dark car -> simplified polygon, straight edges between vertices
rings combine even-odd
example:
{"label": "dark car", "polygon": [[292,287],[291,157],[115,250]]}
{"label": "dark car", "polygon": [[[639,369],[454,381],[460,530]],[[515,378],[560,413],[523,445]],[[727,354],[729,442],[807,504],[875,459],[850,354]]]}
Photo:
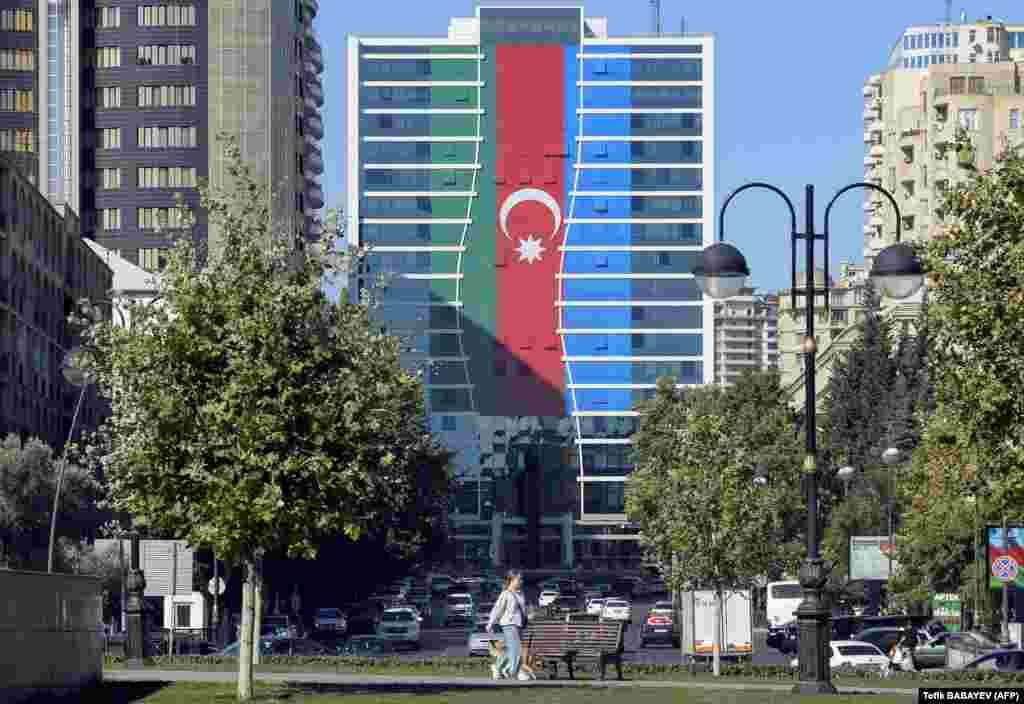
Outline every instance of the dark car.
{"label": "dark car", "polygon": [[631,599],[633,596],[636,584],[632,579],[615,579],[612,584],[612,593],[617,596],[625,597]]}
{"label": "dark car", "polygon": [[964,670],[991,670],[999,672],[1019,672],[1024,671],[1024,650],[1015,649],[1013,650],[1001,649],[989,653],[972,661],[964,666]]}
{"label": "dark car", "polygon": [[349,635],[372,635],[376,633],[377,626],[380,620],[381,612],[376,605],[370,604],[360,604],[352,609],[349,613],[347,625]]}
{"label": "dark car", "polygon": [[276,655],[303,656],[312,656],[333,654],[331,650],[324,644],[312,639],[296,638],[278,638],[271,641],[271,654]]}
{"label": "dark car", "polygon": [[779,650],[782,654],[796,653],[798,650],[798,634],[797,621],[793,620],[783,624],[769,624],[766,642],[766,646]]}
{"label": "dark car", "polygon": [[656,602],[648,612],[641,629],[641,647],[656,643],[678,647],[680,635],[678,624],[672,602],[666,601]]}
{"label": "dark car", "polygon": [[343,643],[338,650],[339,655],[351,657],[389,657],[395,654],[394,642],[374,636],[355,636]]}

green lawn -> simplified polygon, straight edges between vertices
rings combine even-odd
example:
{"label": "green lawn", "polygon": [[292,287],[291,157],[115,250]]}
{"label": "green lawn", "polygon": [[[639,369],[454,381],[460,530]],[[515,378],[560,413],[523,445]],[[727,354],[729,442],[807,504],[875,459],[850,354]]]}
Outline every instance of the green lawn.
{"label": "green lawn", "polygon": [[[448,686],[393,687],[385,690],[334,685],[297,684],[283,685],[256,682],[257,701],[263,704],[276,702],[291,704],[406,704],[410,701],[420,704],[622,704],[806,704],[906,704],[914,698],[907,695],[848,695],[832,697],[801,697],[795,701],[791,693],[783,691],[738,691],[699,689],[604,688],[531,685],[496,688],[455,688]],[[179,683],[163,685],[156,683],[108,683],[92,697],[81,699],[82,704],[228,704],[236,701],[235,686],[226,684]]]}

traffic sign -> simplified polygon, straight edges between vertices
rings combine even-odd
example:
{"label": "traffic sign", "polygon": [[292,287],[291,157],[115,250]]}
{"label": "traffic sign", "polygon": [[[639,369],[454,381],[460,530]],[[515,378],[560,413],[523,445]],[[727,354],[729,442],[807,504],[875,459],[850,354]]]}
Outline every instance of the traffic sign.
{"label": "traffic sign", "polygon": [[1005,582],[1012,582],[1016,580],[1019,572],[1019,566],[1017,562],[1013,557],[1007,555],[998,558],[994,560],[991,567],[993,576],[1000,581]]}
{"label": "traffic sign", "polygon": [[218,578],[209,580],[208,589],[211,594],[222,595],[225,590],[225,583],[223,579],[218,577]]}

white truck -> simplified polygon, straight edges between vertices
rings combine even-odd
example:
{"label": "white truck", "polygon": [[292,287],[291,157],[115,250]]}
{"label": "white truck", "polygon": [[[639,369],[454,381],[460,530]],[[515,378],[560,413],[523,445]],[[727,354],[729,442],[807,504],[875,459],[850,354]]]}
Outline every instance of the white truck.
{"label": "white truck", "polygon": [[[681,644],[684,653],[694,659],[712,658],[715,628],[715,594],[713,590],[681,592]],[[724,591],[722,611],[723,621],[720,642],[720,658],[729,660],[751,657],[753,652],[752,605],[751,595],[748,590]]]}

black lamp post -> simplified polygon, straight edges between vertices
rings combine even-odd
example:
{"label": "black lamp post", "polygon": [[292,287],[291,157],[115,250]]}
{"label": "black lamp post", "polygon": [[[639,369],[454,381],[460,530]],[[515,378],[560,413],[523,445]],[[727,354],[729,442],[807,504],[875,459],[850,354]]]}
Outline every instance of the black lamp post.
{"label": "black lamp post", "polygon": [[[818,480],[815,411],[815,384],[816,344],[814,336],[814,299],[816,294],[824,294],[824,309],[828,309],[829,214],[836,200],[850,189],[863,188],[879,192],[889,200],[896,212],[896,244],[881,251],[870,274],[886,297],[902,299],[913,295],[923,285],[923,267],[910,246],[900,243],[901,219],[897,203],[888,191],[871,183],[855,183],[840,189],[825,208],[824,232],[816,234],[814,220],[814,186],[806,185],[805,232],[798,233],[796,211],[790,199],[778,188],[769,184],[757,182],[744,185],[731,193],[722,206],[719,218],[719,242],[706,247],[694,268],[695,279],[705,295],[716,300],[738,295],[750,273],[745,259],[738,249],[724,241],[724,217],[727,206],[740,192],[754,188],[767,189],[781,196],[788,206],[791,216],[792,306],[797,305],[796,258],[798,239],[805,242],[806,259],[805,302],[805,336],[802,349],[805,356],[805,415],[803,424],[806,434],[806,452],[803,468],[807,482],[807,558],[799,573],[804,599],[796,611],[799,627],[799,682],[794,691],[809,694],[836,693],[830,677],[829,650],[831,609],[823,592],[831,568],[819,555]],[[815,287],[815,243],[818,239],[823,241],[825,262],[823,288]]]}

